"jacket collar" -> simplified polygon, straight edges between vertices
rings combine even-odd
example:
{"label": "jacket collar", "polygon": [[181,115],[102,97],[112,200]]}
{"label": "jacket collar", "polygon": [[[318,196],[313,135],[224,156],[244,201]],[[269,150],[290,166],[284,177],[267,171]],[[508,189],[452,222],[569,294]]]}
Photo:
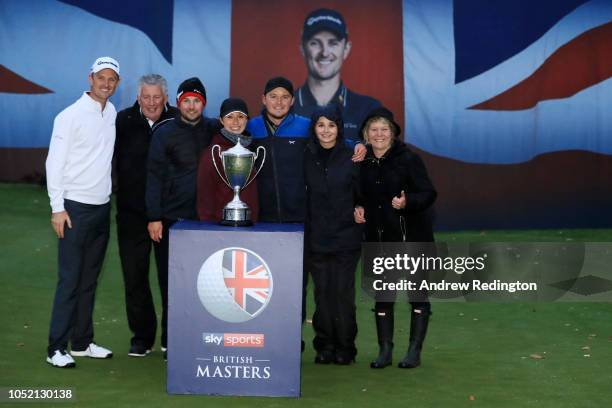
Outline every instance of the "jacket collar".
{"label": "jacket collar", "polygon": [[[295,118],[295,114],[290,110],[277,127],[276,126],[277,131],[283,127],[288,126],[293,122]],[[263,121],[266,128],[268,128],[268,122],[269,120],[267,116],[267,112],[265,107],[264,107],[261,112],[261,117]]]}
{"label": "jacket collar", "polygon": [[[296,101],[300,107],[307,106],[318,106],[317,102],[310,90],[306,81],[298,90],[296,97]],[[341,81],[340,84],[334,95],[331,99],[328,105],[332,104],[336,104],[341,107],[346,108],[347,100],[347,96],[348,90]]]}
{"label": "jacket collar", "polygon": [[108,99],[106,103],[103,111],[102,109],[102,105],[96,101],[89,95],[86,90],[81,97],[80,101],[87,110],[103,114],[107,112],[112,104]]}
{"label": "jacket collar", "polygon": [[396,140],[393,144],[390,149],[386,151],[382,157],[378,158],[375,156],[371,145],[369,143],[366,147],[367,151],[365,160],[375,161],[384,160],[395,156],[409,149],[402,141],[398,141]]}
{"label": "jacket collar", "polygon": [[[316,156],[318,155],[320,150],[323,149],[318,142],[318,141],[311,137],[306,146],[306,147],[312,154]],[[343,145],[344,143],[343,139],[338,139],[335,145],[331,149],[330,157],[334,156],[340,148],[339,146]]]}
{"label": "jacket collar", "polygon": [[[165,107],[157,121],[154,124],[154,125],[169,118],[175,117],[171,110],[172,106],[168,103],[166,103]],[[132,104],[132,109],[133,113],[140,115],[140,116],[144,121],[148,122],[148,120],[144,114],[143,113],[141,107],[138,102],[137,99],[133,105]]]}
{"label": "jacket collar", "polygon": [[185,129],[196,129],[201,128],[204,126],[205,118],[202,114],[200,121],[195,125],[193,125],[182,120],[181,115],[179,110],[174,117],[174,120],[178,127]]}

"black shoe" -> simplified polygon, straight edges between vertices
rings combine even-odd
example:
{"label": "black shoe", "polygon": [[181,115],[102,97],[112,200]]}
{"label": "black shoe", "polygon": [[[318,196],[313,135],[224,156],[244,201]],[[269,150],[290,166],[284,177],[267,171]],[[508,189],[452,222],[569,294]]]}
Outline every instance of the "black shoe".
{"label": "black shoe", "polygon": [[334,361],[335,361],[335,354],[333,351],[329,350],[323,350],[316,353],[315,360],[314,359],[315,364],[329,364]]}
{"label": "black shoe", "polygon": [[141,345],[131,345],[128,355],[128,356],[135,357],[144,357],[151,353],[152,350]]}
{"label": "black shoe", "polygon": [[349,365],[354,362],[355,362],[355,357],[353,356],[349,356],[341,354],[337,354],[335,357],[334,363],[337,365]]}

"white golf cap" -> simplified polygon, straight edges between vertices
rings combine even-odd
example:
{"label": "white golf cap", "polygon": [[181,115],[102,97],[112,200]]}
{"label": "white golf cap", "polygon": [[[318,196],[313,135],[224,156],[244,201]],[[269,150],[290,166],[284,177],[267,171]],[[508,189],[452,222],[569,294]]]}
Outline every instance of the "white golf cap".
{"label": "white golf cap", "polygon": [[91,68],[91,73],[96,73],[102,70],[107,68],[112,70],[118,74],[116,75],[120,75],[120,67],[118,62],[114,59],[110,57],[100,57],[94,62]]}

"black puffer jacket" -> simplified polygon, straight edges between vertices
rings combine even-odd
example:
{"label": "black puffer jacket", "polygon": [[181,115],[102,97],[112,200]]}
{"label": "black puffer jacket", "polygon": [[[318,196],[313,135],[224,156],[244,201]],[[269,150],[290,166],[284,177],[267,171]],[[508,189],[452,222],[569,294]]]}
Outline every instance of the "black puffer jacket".
{"label": "black puffer jacket", "polygon": [[355,223],[353,213],[359,194],[359,165],[351,161],[353,149],[346,146],[340,138],[325,161],[321,152],[322,148],[315,139],[310,140],[304,153],[304,176],[306,188],[306,204],[305,237],[306,243],[312,252],[325,253],[357,249],[361,248],[362,232],[362,226]]}
{"label": "black puffer jacket", "polygon": [[147,214],[149,221],[188,219],[197,219],[196,210],[196,194],[198,161],[202,150],[210,144],[211,132],[220,121],[213,119],[203,118],[197,125],[193,126],[183,121],[177,116],[174,120],[168,121],[154,131],[149,152],[146,196]]}
{"label": "black puffer jacket", "polygon": [[[116,121],[116,138],[114,154],[115,176],[117,199],[117,211],[120,217],[128,218],[137,215],[141,218],[146,219],[145,196],[147,169],[147,159],[153,131],[142,111],[137,101],[133,106],[118,113]],[[153,127],[154,128],[164,121],[174,118],[179,111],[168,104]]]}
{"label": "black puffer jacket", "polygon": [[[396,142],[379,160],[375,157],[369,145],[367,157],[362,164],[361,177],[361,189],[363,197],[361,204],[365,209],[366,229],[366,241],[395,242],[403,241],[412,242],[433,242],[433,209],[432,205],[437,197],[437,193],[428,175],[424,164],[420,156],[412,151],[403,142]],[[406,193],[406,208],[396,211],[391,204],[394,197],[399,196],[402,190]]]}

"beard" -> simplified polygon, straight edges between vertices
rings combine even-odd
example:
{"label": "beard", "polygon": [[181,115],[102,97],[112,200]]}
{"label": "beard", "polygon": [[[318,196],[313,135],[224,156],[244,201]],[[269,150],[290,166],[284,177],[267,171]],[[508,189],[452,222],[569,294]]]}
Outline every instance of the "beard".
{"label": "beard", "polygon": [[193,119],[190,118],[181,113],[181,119],[185,122],[194,125],[198,123],[201,120],[202,116],[201,114],[196,117]]}

